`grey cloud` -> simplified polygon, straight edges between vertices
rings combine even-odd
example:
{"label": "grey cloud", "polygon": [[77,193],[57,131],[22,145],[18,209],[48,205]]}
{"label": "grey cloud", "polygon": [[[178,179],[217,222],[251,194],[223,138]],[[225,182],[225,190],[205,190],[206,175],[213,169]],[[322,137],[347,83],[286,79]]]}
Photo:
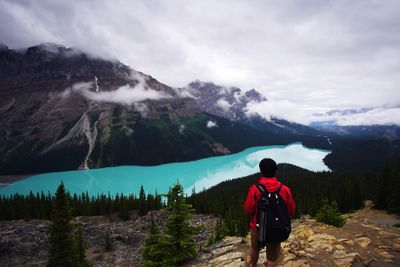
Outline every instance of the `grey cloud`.
{"label": "grey cloud", "polygon": [[306,125],[318,122],[334,122],[339,125],[343,126],[356,125],[360,126],[365,125],[400,125],[400,107],[396,107],[387,106],[345,110],[328,110],[325,108],[320,108],[297,103],[286,100],[277,101],[275,100],[270,100],[266,102],[256,103],[251,102],[246,106],[247,111],[245,115],[250,116],[257,114],[269,120],[273,117],[287,120],[293,122],[301,123]]}
{"label": "grey cloud", "polygon": [[205,80],[228,86],[238,86],[244,89],[257,88],[281,110],[285,107],[300,110],[301,122],[311,121],[313,113],[335,109],[359,108],[364,107],[394,106],[400,104],[399,84],[400,56],[400,2],[395,0],[379,1],[372,0],[334,1],[305,0],[301,1],[189,1],[177,0],[163,1],[85,0],[73,4],[69,1],[18,1],[0,0],[0,25],[1,41],[13,49],[45,42],[54,42],[73,47],[107,58],[116,58],[136,69],[153,76],[163,82],[176,87],[181,87],[196,79]]}
{"label": "grey cloud", "polygon": [[232,106],[229,102],[223,99],[219,99],[216,103],[217,106],[221,108],[225,111],[228,111]]}
{"label": "grey cloud", "polygon": [[294,102],[287,100],[277,100],[271,99],[264,102],[251,102],[247,104],[246,109],[247,109],[246,114],[248,116],[256,115],[257,114],[263,117],[268,120],[271,120],[272,117],[277,118],[284,119],[292,122],[296,122],[304,124],[308,124],[312,122],[313,118],[313,114],[315,110],[306,105],[300,105]]}
{"label": "grey cloud", "polygon": [[335,121],[339,125],[345,126],[354,125],[393,125],[395,124],[400,125],[400,107],[379,107],[371,109],[361,110],[351,113],[334,113],[330,115],[327,114],[319,120],[326,121]]}

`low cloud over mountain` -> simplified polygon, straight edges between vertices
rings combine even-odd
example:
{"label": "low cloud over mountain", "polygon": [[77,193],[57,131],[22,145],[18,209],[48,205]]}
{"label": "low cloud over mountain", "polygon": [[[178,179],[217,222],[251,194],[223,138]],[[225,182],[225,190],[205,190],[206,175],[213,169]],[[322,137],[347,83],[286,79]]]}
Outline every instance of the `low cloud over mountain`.
{"label": "low cloud over mountain", "polygon": [[[148,87],[144,78],[136,75],[138,83],[133,87],[128,84],[120,87],[118,89],[111,91],[101,91],[101,86],[97,87],[96,82],[82,82],[76,83],[72,86],[67,88],[62,94],[63,97],[68,97],[72,93],[78,93],[90,100],[102,102],[109,102],[129,105],[146,100],[156,100],[160,99],[171,98],[172,96],[162,91],[157,91],[152,89]],[[96,92],[94,88],[99,88]]]}
{"label": "low cloud over mountain", "polygon": [[153,75],[163,82],[174,87],[180,87],[196,79],[211,81],[228,87],[255,88],[269,99],[272,104],[263,111],[261,106],[250,107],[249,111],[258,111],[266,116],[277,115],[286,119],[304,123],[312,122],[314,113],[323,113],[335,109],[375,107],[375,112],[367,113],[371,120],[352,117],[348,120],[339,119],[339,123],[373,123],[382,119],[386,123],[399,120],[390,118],[392,107],[400,104],[400,96],[398,92],[400,60],[399,34],[400,28],[400,2],[395,0],[381,1],[368,0],[362,1],[320,1],[316,0],[300,1],[261,1],[249,3],[241,1],[222,0],[217,2],[208,0],[194,2],[174,0],[168,1],[126,1],[122,0],[108,1],[83,1],[78,4],[72,4],[67,0],[19,1],[2,0],[0,4],[0,25],[1,41],[13,49],[35,45],[44,42],[53,42],[78,48],[104,58],[115,58],[134,68]]}
{"label": "low cloud over mountain", "polygon": [[257,114],[270,121],[273,117],[287,120],[288,121],[309,125],[313,123],[324,122],[331,122],[341,126],[358,125],[391,125],[393,124],[400,125],[400,108],[387,106],[352,109],[356,112],[345,112],[349,109],[337,110],[333,111],[327,108],[314,108],[310,106],[298,104],[289,100],[279,100],[269,99],[267,103],[257,103],[251,102],[246,105],[246,115],[251,116]]}

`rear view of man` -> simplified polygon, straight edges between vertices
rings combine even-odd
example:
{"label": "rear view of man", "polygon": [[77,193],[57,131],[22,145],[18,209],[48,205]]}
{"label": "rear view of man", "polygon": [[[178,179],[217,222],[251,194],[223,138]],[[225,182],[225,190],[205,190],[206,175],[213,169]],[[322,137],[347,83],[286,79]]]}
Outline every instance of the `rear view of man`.
{"label": "rear view of man", "polygon": [[[293,216],[295,211],[295,205],[291,191],[288,187],[280,183],[275,176],[277,168],[276,162],[271,159],[267,158],[262,160],[259,164],[260,171],[262,176],[258,182],[262,186],[270,193],[279,190],[279,194],[286,204],[287,210],[290,216]],[[251,238],[251,248],[248,263],[252,266],[256,266],[257,264],[260,249],[257,225],[258,211],[258,202],[262,195],[259,189],[259,185],[252,185],[249,190],[244,205],[244,211],[251,216],[250,222]],[[267,261],[266,266],[276,266],[280,253],[281,245],[280,247],[280,242],[267,242],[266,245]]]}

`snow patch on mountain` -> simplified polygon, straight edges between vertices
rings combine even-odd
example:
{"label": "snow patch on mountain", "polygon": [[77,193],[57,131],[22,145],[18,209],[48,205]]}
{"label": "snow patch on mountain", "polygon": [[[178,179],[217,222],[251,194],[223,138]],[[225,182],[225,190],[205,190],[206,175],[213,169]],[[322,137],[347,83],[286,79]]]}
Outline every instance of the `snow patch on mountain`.
{"label": "snow patch on mountain", "polygon": [[211,120],[207,122],[207,128],[212,128],[217,127],[217,123],[215,121],[211,121]]}

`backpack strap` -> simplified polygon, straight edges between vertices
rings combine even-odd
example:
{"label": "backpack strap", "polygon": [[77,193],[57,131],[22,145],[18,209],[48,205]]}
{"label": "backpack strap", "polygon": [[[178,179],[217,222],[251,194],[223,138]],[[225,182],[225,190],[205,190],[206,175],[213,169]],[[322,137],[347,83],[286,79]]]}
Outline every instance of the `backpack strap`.
{"label": "backpack strap", "polygon": [[268,191],[263,184],[259,183],[257,183],[256,186],[259,191],[262,195],[267,195],[269,192]]}

